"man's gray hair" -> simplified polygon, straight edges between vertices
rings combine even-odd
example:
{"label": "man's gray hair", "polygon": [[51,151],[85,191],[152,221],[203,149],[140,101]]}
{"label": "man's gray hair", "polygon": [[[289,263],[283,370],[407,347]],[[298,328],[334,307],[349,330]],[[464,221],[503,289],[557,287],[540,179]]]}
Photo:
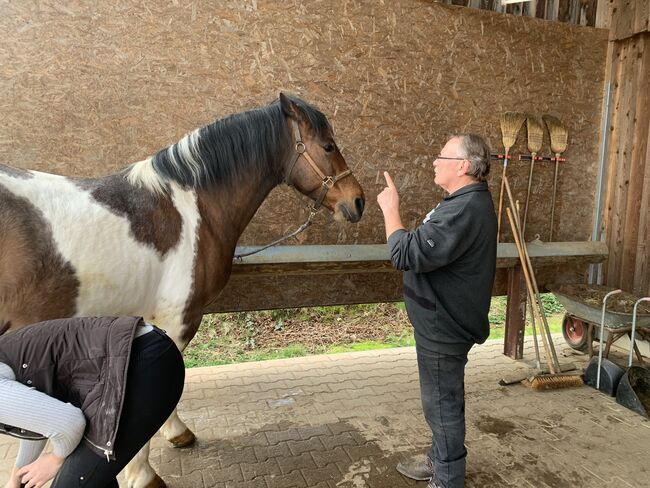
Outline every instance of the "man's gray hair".
{"label": "man's gray hair", "polygon": [[470,162],[470,167],[467,174],[479,181],[486,181],[488,175],[490,170],[490,147],[481,136],[474,134],[460,134],[454,137],[461,138],[460,147],[460,156],[466,159]]}

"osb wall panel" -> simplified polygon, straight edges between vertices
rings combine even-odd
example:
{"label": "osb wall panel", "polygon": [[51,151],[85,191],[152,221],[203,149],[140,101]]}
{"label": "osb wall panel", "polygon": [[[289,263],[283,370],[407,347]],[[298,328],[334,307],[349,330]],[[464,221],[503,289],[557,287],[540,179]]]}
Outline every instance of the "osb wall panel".
{"label": "osb wall panel", "polygon": [[[376,243],[385,240],[381,217],[375,198],[383,186],[382,171],[391,171],[402,194],[404,223],[413,227],[443,194],[433,187],[432,161],[451,133],[474,131],[487,137],[496,151],[500,151],[499,114],[510,109],[554,114],[568,125],[571,140],[560,171],[555,234],[557,240],[588,240],[593,216],[599,127],[606,44],[606,31],[413,0],[375,1],[199,1],[37,2],[0,1],[0,120],[0,160],[17,166],[71,175],[105,175],[156,152],[195,128],[227,114],[266,104],[284,90],[300,95],[322,109],[331,120],[344,154],[367,192],[367,214],[358,225],[330,222],[329,216],[319,215],[316,224],[297,240],[306,243]],[[242,244],[265,243],[299,224],[306,214],[297,198],[285,187],[273,192],[243,236]],[[547,163],[537,165],[527,232],[547,235],[553,167]],[[524,200],[529,165],[515,161],[510,167],[511,181],[518,199]],[[496,162],[489,181],[495,199],[499,197],[500,167]],[[514,154],[525,151],[525,131],[521,132]],[[546,135],[543,153],[549,153]]]}
{"label": "osb wall panel", "polygon": [[640,295],[650,295],[650,33],[646,32],[614,43],[611,69],[614,88],[607,163],[608,171],[603,223],[603,229],[610,252],[606,270],[605,283]]}

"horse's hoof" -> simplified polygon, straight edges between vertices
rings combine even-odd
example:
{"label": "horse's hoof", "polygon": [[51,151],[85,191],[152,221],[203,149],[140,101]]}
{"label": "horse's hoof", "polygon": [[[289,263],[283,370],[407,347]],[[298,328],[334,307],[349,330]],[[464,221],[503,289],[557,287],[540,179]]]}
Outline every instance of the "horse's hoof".
{"label": "horse's hoof", "polygon": [[186,429],[183,433],[169,440],[170,443],[176,448],[182,448],[187,447],[191,445],[195,442],[196,438],[192,431]]}
{"label": "horse's hoof", "polygon": [[148,483],[145,487],[146,488],[166,488],[167,486],[165,482],[157,475],[155,475],[154,479]]}

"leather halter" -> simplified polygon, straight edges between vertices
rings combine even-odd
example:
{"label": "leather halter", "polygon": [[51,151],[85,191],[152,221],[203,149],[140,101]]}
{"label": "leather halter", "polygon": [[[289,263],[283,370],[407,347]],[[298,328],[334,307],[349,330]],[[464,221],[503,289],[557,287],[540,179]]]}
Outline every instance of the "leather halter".
{"label": "leather halter", "polygon": [[315,212],[320,208],[327,193],[338,181],[352,174],[352,171],[349,169],[333,176],[327,176],[321,171],[307,151],[304,143],[302,139],[298,123],[295,120],[291,119],[293,133],[293,137],[295,142],[294,147],[295,153],[291,161],[288,166],[288,170],[285,176],[285,181],[289,186],[293,186],[290,180],[291,174],[298,160],[301,156],[305,159],[313,171],[318,175],[321,180],[321,190],[318,196],[315,200],[315,203],[308,206],[309,210]]}
{"label": "leather halter", "polygon": [[338,181],[352,174],[352,171],[349,169],[337,175],[331,176],[326,176],[316,164],[308,153],[305,145],[302,139],[298,124],[295,120],[291,119],[293,133],[295,154],[293,156],[288,166],[288,170],[285,176],[285,182],[291,187],[293,187],[290,180],[290,176],[298,160],[302,155],[309,165],[322,180],[321,190],[314,204],[308,204],[309,215],[306,221],[296,230],[266,245],[251,251],[234,255],[234,261],[241,262],[243,258],[260,252],[268,248],[276,245],[302,232],[311,225],[312,220],[321,206],[324,199],[327,193],[334,185]]}

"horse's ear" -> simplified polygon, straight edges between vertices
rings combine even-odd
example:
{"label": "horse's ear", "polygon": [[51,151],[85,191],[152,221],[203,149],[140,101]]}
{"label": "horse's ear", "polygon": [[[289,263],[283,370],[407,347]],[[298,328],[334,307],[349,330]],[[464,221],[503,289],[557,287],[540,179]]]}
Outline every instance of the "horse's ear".
{"label": "horse's ear", "polygon": [[279,97],[282,110],[285,115],[292,118],[297,121],[304,119],[302,111],[299,106],[283,93],[281,92]]}

